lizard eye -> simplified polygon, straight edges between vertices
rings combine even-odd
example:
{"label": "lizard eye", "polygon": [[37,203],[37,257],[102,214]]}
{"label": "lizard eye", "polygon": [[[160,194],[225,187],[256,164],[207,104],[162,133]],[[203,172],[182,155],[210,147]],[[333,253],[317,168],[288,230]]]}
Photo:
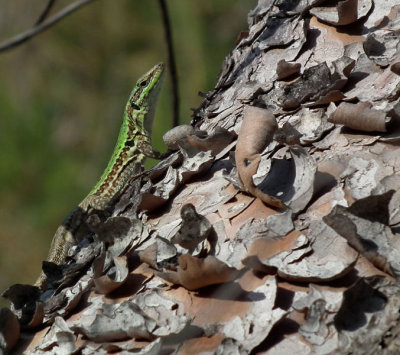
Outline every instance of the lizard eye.
{"label": "lizard eye", "polygon": [[147,82],[146,81],[142,81],[140,84],[140,86],[144,87],[145,85],[146,87]]}
{"label": "lizard eye", "polygon": [[140,107],[136,104],[133,102],[132,101],[131,106],[134,110],[140,110]]}

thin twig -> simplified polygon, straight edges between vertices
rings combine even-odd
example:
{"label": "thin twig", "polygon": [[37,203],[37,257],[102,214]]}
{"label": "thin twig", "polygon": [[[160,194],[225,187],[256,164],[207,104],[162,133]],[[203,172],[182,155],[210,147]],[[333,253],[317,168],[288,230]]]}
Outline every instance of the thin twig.
{"label": "thin twig", "polygon": [[65,17],[69,15],[80,8],[96,0],[81,0],[77,1],[66,7],[55,15],[39,25],[35,26],[24,32],[0,44],[0,52],[8,50],[17,46],[23,43],[45,30],[53,25]]}
{"label": "thin twig", "polygon": [[159,0],[159,1],[165,34],[167,46],[168,56],[168,66],[171,78],[172,88],[173,115],[173,127],[179,125],[179,97],[178,82],[176,66],[175,58],[174,54],[172,37],[170,24],[169,19],[167,6],[165,0]]}
{"label": "thin twig", "polygon": [[49,13],[51,9],[55,3],[56,0],[49,0],[46,6],[43,10],[39,17],[34,25],[34,26],[38,26],[39,25],[45,20]]}

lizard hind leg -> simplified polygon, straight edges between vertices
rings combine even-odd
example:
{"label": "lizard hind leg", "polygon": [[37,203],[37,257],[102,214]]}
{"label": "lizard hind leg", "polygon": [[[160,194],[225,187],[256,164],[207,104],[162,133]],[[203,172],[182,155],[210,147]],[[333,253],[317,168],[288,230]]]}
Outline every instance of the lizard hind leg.
{"label": "lizard hind leg", "polygon": [[114,191],[110,191],[109,196],[105,194],[101,195],[93,194],[86,197],[79,205],[79,207],[83,210],[88,212],[92,210],[99,210],[97,211],[105,210],[108,206],[112,197],[115,193]]}

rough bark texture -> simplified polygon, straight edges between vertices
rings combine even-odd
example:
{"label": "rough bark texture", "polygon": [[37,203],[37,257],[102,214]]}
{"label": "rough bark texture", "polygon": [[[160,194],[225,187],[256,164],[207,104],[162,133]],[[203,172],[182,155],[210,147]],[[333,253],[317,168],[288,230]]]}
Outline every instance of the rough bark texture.
{"label": "rough bark texture", "polygon": [[[4,308],[0,314],[1,324],[14,325],[1,328],[0,346],[14,349],[31,353],[71,353],[80,349],[82,353],[133,352],[141,354],[173,353],[266,354],[370,354],[399,352],[398,327],[400,291],[397,281],[400,275],[400,208],[398,143],[400,139],[398,96],[400,88],[399,52],[400,8],[387,1],[330,1],[326,8],[323,1],[284,1],[260,0],[258,5],[249,15],[249,32],[242,34],[235,48],[225,60],[215,89],[207,94],[200,108],[195,111],[195,125],[209,134],[192,134],[179,141],[181,149],[132,184],[115,207],[112,217],[93,218],[89,223],[93,233],[71,254],[71,265],[48,273],[54,277],[50,287],[40,298],[35,289],[17,284],[5,292],[12,301],[14,314]],[[22,325],[21,334],[16,316]]]}

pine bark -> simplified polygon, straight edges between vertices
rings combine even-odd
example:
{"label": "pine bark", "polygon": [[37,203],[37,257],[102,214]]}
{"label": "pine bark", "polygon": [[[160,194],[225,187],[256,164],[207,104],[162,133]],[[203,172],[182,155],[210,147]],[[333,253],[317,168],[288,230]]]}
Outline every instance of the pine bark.
{"label": "pine bark", "polygon": [[[88,240],[78,248],[57,284],[57,292],[30,305],[31,319],[15,304],[15,309],[26,330],[14,349],[27,348],[27,354],[47,351],[135,351],[139,353],[300,354],[387,354],[399,352],[398,338],[400,250],[399,236],[400,208],[398,143],[400,138],[398,97],[400,91],[399,46],[400,7],[383,1],[335,1],[326,6],[320,0],[286,1],[261,0],[248,16],[249,30],[239,35],[235,48],[225,57],[217,84],[194,113],[194,129],[179,141],[179,150],[131,184],[108,219],[89,221],[95,241]],[[32,330],[44,323],[46,327],[32,337]],[[13,317],[6,310],[1,317]]]}

